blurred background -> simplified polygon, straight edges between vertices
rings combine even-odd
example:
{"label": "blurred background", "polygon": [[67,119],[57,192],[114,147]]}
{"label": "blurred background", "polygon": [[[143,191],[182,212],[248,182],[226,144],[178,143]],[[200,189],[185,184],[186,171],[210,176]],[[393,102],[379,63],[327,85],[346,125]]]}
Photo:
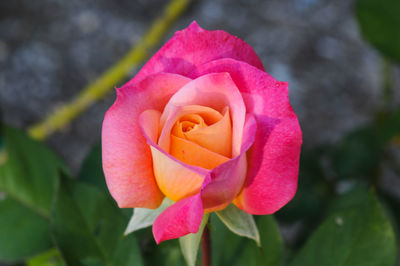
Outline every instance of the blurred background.
{"label": "blurred background", "polygon": [[[289,82],[290,100],[299,118],[304,135],[299,190],[294,201],[277,214],[281,232],[288,246],[298,247],[305,242],[311,224],[318,224],[331,195],[342,194],[359,185],[373,186],[387,207],[396,231],[400,209],[400,142],[397,136],[399,132],[400,70],[397,63],[399,52],[393,52],[380,42],[376,47],[370,37],[361,33],[369,33],[367,22],[361,29],[358,18],[362,20],[363,6],[357,10],[355,1],[341,0],[199,0],[192,1],[185,12],[180,16],[160,42],[158,48],[178,30],[185,28],[195,19],[206,30],[222,29],[243,39],[253,47],[263,62],[267,72],[279,80]],[[80,1],[76,0],[2,0],[0,4],[0,104],[3,122],[23,130],[40,121],[62,104],[74,98],[85,86],[103,73],[140,40],[155,19],[160,16],[167,1],[157,0],[121,0],[117,1],[97,0]],[[99,141],[103,116],[115,99],[115,92],[111,91],[66,127],[46,139],[47,145],[64,159],[73,174],[77,174],[86,156]],[[115,84],[118,88],[133,76],[140,66],[131,71],[131,75]],[[393,44],[399,44],[400,28],[396,27]],[[399,23],[399,18],[394,18],[393,23]]]}

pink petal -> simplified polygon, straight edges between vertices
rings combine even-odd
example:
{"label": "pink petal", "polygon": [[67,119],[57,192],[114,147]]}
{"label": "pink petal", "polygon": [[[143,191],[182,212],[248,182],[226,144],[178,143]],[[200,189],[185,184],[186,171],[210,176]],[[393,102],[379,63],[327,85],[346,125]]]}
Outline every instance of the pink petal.
{"label": "pink petal", "polygon": [[111,194],[117,202],[120,207],[125,208],[139,207],[146,208],[154,208],[158,207],[164,197],[158,188],[153,175],[151,151],[144,138],[138,124],[138,120],[140,113],[147,109],[155,109],[161,111],[171,96],[190,80],[182,76],[171,74],[160,73],[160,74],[150,76],[135,86],[131,85],[126,85],[117,91],[117,99],[113,105],[106,114],[103,122],[102,137],[103,168],[109,190]]}
{"label": "pink petal", "polygon": [[[163,131],[172,127],[163,124],[170,116],[177,106],[192,105],[200,105],[212,108],[222,113],[226,106],[228,106],[231,113],[232,123],[232,157],[237,156],[240,152],[240,147],[242,142],[243,128],[245,119],[246,109],[241,94],[228,73],[216,73],[212,74],[204,75],[188,83],[174,95],[172,97],[165,108],[161,118],[161,124],[163,128]],[[161,136],[170,134],[162,132]]]}
{"label": "pink petal", "polygon": [[176,203],[168,208],[158,216],[153,225],[153,234],[155,239],[158,244],[163,241],[180,237],[190,233],[196,233],[199,229],[203,215],[203,206],[199,192],[198,194],[181,200]]}
{"label": "pink petal", "polygon": [[211,179],[210,183],[206,186],[204,188],[202,192],[202,196],[204,207],[206,212],[213,212],[222,209],[236,197],[242,188],[246,177],[247,169],[247,164],[246,153],[253,143],[255,139],[257,125],[253,116],[249,114],[246,118],[243,137],[244,136],[240,155],[212,170],[210,175]]}
{"label": "pink petal", "polygon": [[251,214],[271,214],[279,209],[292,199],[297,189],[299,158],[302,140],[302,134],[297,117],[290,105],[288,94],[288,84],[284,82],[279,82],[266,73],[248,64],[231,59],[221,59],[203,65],[198,68],[196,75],[204,75],[208,73],[228,72],[242,93],[248,113],[254,113],[257,123],[257,133],[255,142],[250,152],[249,170],[243,190],[235,202],[238,207]]}
{"label": "pink petal", "polygon": [[177,32],[144,66],[134,78],[129,82],[136,82],[151,74],[162,72],[174,73],[187,76],[198,66],[210,61],[222,58],[231,58],[243,61],[262,70],[264,69],[260,60],[252,48],[242,40],[222,30],[208,31],[201,28],[196,22],[192,22],[186,29]]}

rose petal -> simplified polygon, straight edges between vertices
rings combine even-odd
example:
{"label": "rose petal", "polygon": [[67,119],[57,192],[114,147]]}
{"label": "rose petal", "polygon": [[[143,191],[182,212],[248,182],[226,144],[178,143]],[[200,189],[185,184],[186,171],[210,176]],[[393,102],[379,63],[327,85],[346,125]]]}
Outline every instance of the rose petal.
{"label": "rose petal", "polygon": [[157,243],[158,244],[163,241],[180,237],[190,233],[196,233],[199,229],[203,215],[203,206],[200,194],[195,195],[181,200],[176,203],[168,208],[158,216],[154,223],[152,228],[154,237]]}
{"label": "rose petal", "polygon": [[129,83],[133,82],[137,82],[142,79],[151,74],[162,72],[174,73],[187,76],[198,66],[204,63],[221,58],[231,58],[243,61],[262,70],[264,69],[260,60],[252,48],[242,40],[222,30],[208,31],[201,28],[196,22],[192,22],[186,29],[176,32],[174,36],[147,62],[139,72]]}
{"label": "rose petal", "polygon": [[153,175],[151,152],[142,134],[137,122],[140,113],[147,109],[154,109],[161,110],[172,95],[190,80],[182,76],[171,74],[160,73],[156,75],[150,76],[135,86],[127,85],[117,90],[117,98],[114,104],[108,111],[105,116],[102,129],[102,140],[103,168],[109,190],[111,194],[117,202],[120,207],[135,207],[154,208],[158,207],[161,203],[163,196],[159,190]]}
{"label": "rose petal", "polygon": [[224,115],[221,120],[214,124],[209,126],[187,132],[184,133],[184,137],[192,142],[196,143],[205,148],[209,150],[227,157],[231,158],[232,154],[232,130],[231,121],[229,113],[229,108],[226,108],[223,112]]}
{"label": "rose petal", "polygon": [[171,156],[162,149],[154,142],[154,138],[152,138],[156,133],[156,129],[150,125],[158,125],[160,119],[155,114],[156,111],[152,110],[146,110],[140,115],[139,124],[142,130],[144,136],[150,146],[152,155],[154,174],[156,177],[156,181],[161,191],[169,198],[175,201],[181,200],[181,199],[195,194],[199,192],[204,179],[207,174],[207,170],[197,167],[188,165]]}
{"label": "rose petal", "polygon": [[162,131],[161,131],[158,143],[162,149],[169,153],[170,149],[171,132],[176,122],[182,117],[186,115],[193,114],[198,114],[204,119],[207,124],[213,124],[219,121],[222,117],[221,113],[220,113],[212,108],[204,106],[196,105],[192,105],[191,106],[189,102],[187,106],[174,106],[171,108],[169,108],[169,114],[168,119],[162,118],[166,116],[165,114],[166,110],[165,108],[160,120]]}
{"label": "rose petal", "polygon": [[159,142],[162,147],[167,149],[166,142],[164,142],[170,134],[170,132],[172,125],[162,124],[168,119],[171,124],[171,118],[174,114],[173,112],[178,106],[195,105],[206,106],[218,111],[222,112],[228,105],[232,120],[232,157],[236,157],[240,153],[246,110],[241,94],[228,73],[215,73],[202,76],[190,82],[183,87],[175,94],[171,98],[165,108],[161,118],[161,124],[163,128]]}
{"label": "rose petal", "polygon": [[302,135],[298,120],[290,105],[288,94],[288,86],[286,82],[279,82],[266,73],[248,64],[231,59],[221,59],[200,66],[196,71],[196,75],[204,75],[208,73],[223,72],[228,72],[242,93],[248,112],[255,115],[258,127],[256,140],[250,152],[249,169],[244,189],[234,203],[241,209],[252,214],[271,214],[279,209],[292,199],[297,189],[299,158],[302,140]]}
{"label": "rose petal", "polygon": [[[170,154],[181,161],[187,164],[201,167],[207,169],[212,169],[225,162],[231,158],[226,157],[214,152],[207,149],[197,144],[187,140],[171,135],[171,143]],[[156,177],[157,180],[157,174]]]}
{"label": "rose petal", "polygon": [[216,211],[224,208],[235,198],[242,188],[246,177],[247,165],[246,153],[253,143],[255,139],[255,135],[257,126],[255,119],[251,114],[246,115],[246,120],[243,137],[244,136],[240,155],[212,170],[211,175],[211,182],[202,190],[202,196],[204,207],[206,212]]}
{"label": "rose petal", "polygon": [[245,186],[240,195],[236,198],[234,203],[241,209],[252,214],[264,215],[273,213],[278,210],[294,197],[297,188],[297,184],[299,160],[299,156],[301,144],[301,133],[297,119],[276,119],[260,116],[256,116],[258,127],[256,139],[251,150],[250,157],[249,171],[247,177]]}

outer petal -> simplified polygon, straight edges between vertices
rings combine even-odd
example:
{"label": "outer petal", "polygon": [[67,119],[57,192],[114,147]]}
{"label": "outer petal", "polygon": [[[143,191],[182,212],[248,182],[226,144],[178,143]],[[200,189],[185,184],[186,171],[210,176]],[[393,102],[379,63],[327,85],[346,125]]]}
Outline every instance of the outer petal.
{"label": "outer petal", "polygon": [[233,159],[212,170],[211,175],[211,182],[202,190],[202,196],[204,207],[206,212],[216,211],[224,208],[236,197],[242,188],[245,181],[247,170],[247,164],[246,153],[254,142],[257,126],[255,119],[251,114],[246,115],[246,120],[243,137],[244,136],[240,154]]}
{"label": "outer petal", "polygon": [[244,188],[235,202],[238,207],[251,214],[269,214],[275,212],[287,203],[295,194],[297,185],[299,158],[302,140],[302,133],[297,118],[290,105],[288,94],[288,85],[284,82],[278,82],[266,73],[245,63],[230,59],[222,59],[205,64],[197,69],[196,75],[218,72],[228,72],[242,93],[248,113],[254,113],[257,123],[257,133],[255,142],[250,152],[249,169]]}
{"label": "outer petal", "polygon": [[183,199],[168,208],[162,213],[158,216],[153,225],[153,234],[157,243],[158,244],[163,241],[180,237],[190,233],[195,233],[198,231],[203,215],[203,206],[200,194],[196,194],[196,195]]}
{"label": "outer petal", "polygon": [[136,82],[151,74],[162,72],[174,73],[187,76],[198,66],[204,63],[221,58],[231,58],[243,61],[262,70],[264,69],[260,60],[252,48],[242,40],[222,30],[208,31],[201,28],[196,22],[192,22],[189,27],[181,31],[176,32],[174,36],[149,60],[139,72],[130,82]]}
{"label": "outer petal", "polygon": [[147,109],[151,109],[162,110],[169,98],[178,90],[190,80],[182,76],[171,74],[164,74],[160,73],[149,77],[140,82],[137,86],[127,85],[117,90],[117,98],[113,106],[107,111],[103,122],[102,137],[103,168],[105,175],[107,184],[110,192],[120,207],[135,207],[154,208],[158,207],[162,200],[163,196],[158,188],[153,175],[151,152],[141,132],[137,122],[140,113]]}

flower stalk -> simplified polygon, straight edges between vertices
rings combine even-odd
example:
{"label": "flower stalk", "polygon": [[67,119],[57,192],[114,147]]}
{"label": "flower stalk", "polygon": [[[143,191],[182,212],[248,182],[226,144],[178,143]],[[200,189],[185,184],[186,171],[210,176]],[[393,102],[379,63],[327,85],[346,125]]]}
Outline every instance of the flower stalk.
{"label": "flower stalk", "polygon": [[207,225],[206,225],[204,230],[203,233],[201,242],[202,250],[202,266],[210,266],[211,264],[211,247],[210,232]]}

